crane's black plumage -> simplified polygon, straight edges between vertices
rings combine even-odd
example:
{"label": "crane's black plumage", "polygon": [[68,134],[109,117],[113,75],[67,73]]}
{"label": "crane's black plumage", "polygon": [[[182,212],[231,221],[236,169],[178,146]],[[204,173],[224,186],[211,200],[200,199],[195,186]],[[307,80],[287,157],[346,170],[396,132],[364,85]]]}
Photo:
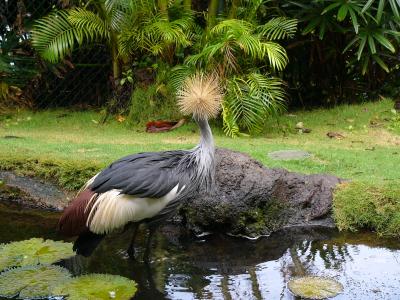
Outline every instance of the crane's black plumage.
{"label": "crane's black plumage", "polygon": [[169,192],[179,183],[178,192],[184,187],[192,176],[193,169],[187,168],[183,168],[179,165],[184,155],[187,155],[189,151],[166,151],[164,152],[155,152],[141,153],[127,156],[116,161],[97,175],[93,183],[89,186],[91,190],[97,193],[103,193],[113,189],[118,189],[122,194],[133,195],[140,197],[160,198]]}

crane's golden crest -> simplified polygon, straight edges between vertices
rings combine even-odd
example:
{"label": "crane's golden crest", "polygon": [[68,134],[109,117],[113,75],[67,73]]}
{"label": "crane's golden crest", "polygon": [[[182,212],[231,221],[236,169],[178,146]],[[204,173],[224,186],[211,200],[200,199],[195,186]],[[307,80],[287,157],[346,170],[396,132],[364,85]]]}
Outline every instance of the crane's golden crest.
{"label": "crane's golden crest", "polygon": [[223,98],[223,94],[219,84],[218,76],[214,75],[197,74],[187,79],[178,93],[178,105],[182,113],[187,115],[191,114],[195,117],[203,119],[208,119],[217,116],[221,108],[221,103]]}

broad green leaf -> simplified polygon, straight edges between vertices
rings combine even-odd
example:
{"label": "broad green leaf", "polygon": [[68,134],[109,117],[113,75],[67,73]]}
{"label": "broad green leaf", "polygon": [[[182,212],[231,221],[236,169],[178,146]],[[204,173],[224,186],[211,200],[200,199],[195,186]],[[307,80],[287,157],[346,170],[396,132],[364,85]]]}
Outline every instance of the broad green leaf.
{"label": "broad green leaf", "polygon": [[134,281],[124,277],[116,275],[102,274],[89,274],[87,275],[79,276],[65,282],[61,283],[52,290],[54,295],[68,295],[69,300],[95,299],[99,300],[103,299],[106,300],[110,299],[123,300],[131,299],[137,291],[137,285]]}
{"label": "broad green leaf", "polygon": [[16,297],[19,299],[39,299],[48,298],[53,295],[52,290],[56,285],[69,281],[71,276],[67,269],[58,266],[48,265],[50,266],[40,265],[35,266],[29,266],[10,269],[0,274],[0,297],[8,297],[6,298]]}

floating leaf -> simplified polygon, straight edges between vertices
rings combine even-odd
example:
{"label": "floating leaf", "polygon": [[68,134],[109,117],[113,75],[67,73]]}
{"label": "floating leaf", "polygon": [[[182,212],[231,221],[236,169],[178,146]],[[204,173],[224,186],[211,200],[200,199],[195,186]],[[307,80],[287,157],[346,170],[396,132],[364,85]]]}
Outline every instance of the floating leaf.
{"label": "floating leaf", "polygon": [[73,278],[72,280],[62,283],[53,290],[53,295],[68,296],[68,300],[95,299],[99,300],[104,299],[117,299],[115,300],[131,299],[136,292],[137,286],[135,282],[124,277],[116,275],[102,274],[90,274]]}
{"label": "floating leaf", "polygon": [[72,243],[67,243],[59,241],[45,240],[38,238],[31,238],[33,239],[15,242],[0,246],[0,271],[10,267],[14,267],[42,264],[50,264],[60,260],[60,259],[67,258],[74,255],[72,248]]}
{"label": "floating leaf", "polygon": [[0,297],[17,297],[21,299],[43,298],[52,296],[51,292],[54,286],[62,282],[68,281],[70,278],[70,274],[67,269],[58,266],[50,265],[39,265],[35,266],[30,266],[11,269],[0,274]]}
{"label": "floating leaf", "polygon": [[323,299],[333,297],[342,292],[343,292],[343,288],[342,284],[335,280],[330,278],[325,277],[311,276],[304,276],[291,279],[288,283],[288,287],[291,292],[296,296],[308,299]]}

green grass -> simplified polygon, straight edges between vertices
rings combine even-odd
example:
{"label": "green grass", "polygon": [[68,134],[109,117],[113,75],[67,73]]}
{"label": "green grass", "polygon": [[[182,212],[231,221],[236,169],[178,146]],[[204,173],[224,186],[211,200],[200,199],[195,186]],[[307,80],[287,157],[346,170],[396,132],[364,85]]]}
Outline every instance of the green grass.
{"label": "green grass", "polygon": [[[327,110],[301,111],[281,116],[278,120],[268,120],[264,132],[251,137],[229,138],[224,135],[217,125],[213,129],[217,146],[247,153],[268,167],[276,167],[304,173],[328,173],[372,186],[378,184],[383,186],[387,183],[396,183],[400,187],[400,118],[391,111],[393,102],[389,100],[383,100],[376,102],[350,106],[346,105]],[[120,123],[114,120],[105,125],[97,124],[101,116],[98,112],[54,110],[36,112],[22,111],[0,116],[0,168],[16,170],[26,174],[38,175],[44,178],[53,180],[62,186],[71,189],[76,189],[98,170],[121,156],[142,151],[153,151],[177,149],[189,149],[198,142],[198,130],[195,124],[191,122],[172,132],[155,134],[146,133],[142,127],[133,127],[126,122]],[[267,156],[269,152],[284,149],[299,149],[309,151],[313,156],[309,159],[294,161],[274,161]],[[304,127],[312,129],[311,133],[298,133],[294,126],[299,122],[304,122]],[[331,139],[326,136],[327,132],[337,132],[343,135],[343,139]],[[17,136],[22,138],[4,138],[4,136]]]}
{"label": "green grass", "polygon": [[[400,180],[400,173],[397,167],[400,161],[400,135],[387,129],[391,121],[384,121],[390,117],[392,101],[386,100],[381,102],[352,106],[341,106],[331,110],[319,110],[308,112],[298,112],[294,114],[282,116],[279,120],[279,124],[275,121],[270,121],[264,133],[251,137],[244,137],[233,139],[226,137],[218,128],[214,128],[217,146],[245,152],[269,167],[280,167],[295,171],[307,173],[330,173],[342,177],[370,182],[394,180]],[[198,139],[198,131],[195,124],[190,123],[172,132],[155,134],[145,133],[144,128],[130,127],[126,124],[113,121],[105,125],[96,124],[101,115],[94,112],[60,111],[35,112],[23,111],[7,116],[0,117],[0,164],[9,166],[16,162],[23,165],[26,160],[69,165],[92,166],[96,168],[103,167],[121,156],[136,152],[166,150],[180,148],[187,149],[194,146]],[[267,156],[269,152],[284,149],[300,149],[308,151],[314,155],[311,159],[295,161],[274,161]],[[309,134],[299,134],[294,128],[296,123],[302,121],[307,128],[313,129]],[[330,131],[338,132],[345,136],[342,140],[330,139],[325,134]],[[22,138],[4,138],[4,136],[17,136]]]}

